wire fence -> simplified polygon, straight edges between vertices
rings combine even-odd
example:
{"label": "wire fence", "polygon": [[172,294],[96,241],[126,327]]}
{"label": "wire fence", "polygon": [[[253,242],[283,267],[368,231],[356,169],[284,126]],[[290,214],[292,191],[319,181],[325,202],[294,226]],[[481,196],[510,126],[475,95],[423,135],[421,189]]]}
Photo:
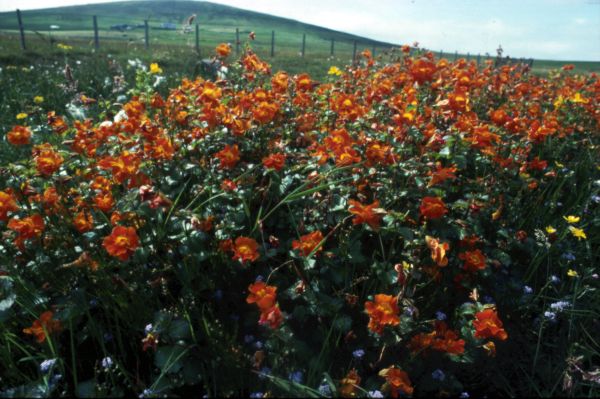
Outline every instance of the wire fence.
{"label": "wire fence", "polygon": [[[76,43],[81,46],[91,46],[97,50],[121,45],[127,50],[144,50],[149,52],[176,47],[187,48],[195,52],[198,57],[211,55],[215,46],[221,42],[230,43],[237,57],[243,50],[243,43],[247,40],[252,40],[252,50],[263,57],[340,58],[355,62],[360,51],[368,48],[374,56],[381,53],[388,53],[398,45],[349,36],[345,38],[338,32],[331,31],[331,38],[327,34],[301,33],[296,31],[269,29],[260,26],[255,33],[246,27],[236,27],[221,25],[214,23],[195,23],[195,16],[190,17],[184,23],[144,20],[119,16],[104,16],[79,14],[74,18],[70,15],[51,14],[41,21],[37,18],[30,22],[25,20],[21,11],[17,9],[15,15],[15,26],[5,26],[0,32],[18,35],[21,49],[26,52],[30,42],[54,45],[58,43]],[[478,65],[487,60],[493,60],[496,66],[517,63],[533,66],[534,59],[515,58],[496,56],[463,54],[441,51],[433,52],[439,57],[455,61],[460,58],[476,61]]]}

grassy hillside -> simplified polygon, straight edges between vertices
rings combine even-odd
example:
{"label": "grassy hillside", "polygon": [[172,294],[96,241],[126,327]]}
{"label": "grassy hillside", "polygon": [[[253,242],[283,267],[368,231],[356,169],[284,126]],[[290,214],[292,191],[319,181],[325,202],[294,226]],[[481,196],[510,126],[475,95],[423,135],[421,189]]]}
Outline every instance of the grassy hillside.
{"label": "grassy hillside", "polygon": [[[29,11],[22,11],[23,22],[26,30],[50,37],[58,38],[65,37],[88,38],[92,36],[92,16],[97,15],[101,39],[122,40],[133,42],[143,40],[144,29],[139,27],[123,32],[110,30],[110,26],[126,24],[132,26],[143,25],[145,19],[149,23],[151,44],[185,44],[194,39],[194,34],[182,34],[181,28],[184,21],[193,14],[197,14],[195,22],[200,25],[201,43],[235,42],[235,28],[240,30],[242,37],[251,31],[256,32],[257,37],[256,46],[270,46],[271,32],[276,31],[276,49],[283,50],[293,47],[296,52],[300,50],[302,35],[306,34],[307,50],[329,50],[331,39],[347,45],[356,40],[364,46],[390,47],[391,43],[385,43],[292,20],[207,2],[193,1],[129,1],[122,2],[64,7]],[[14,32],[19,28],[15,12],[0,13],[0,30]],[[174,31],[160,29],[163,23],[175,23],[178,29]],[[50,31],[50,25],[59,25],[59,29]]]}

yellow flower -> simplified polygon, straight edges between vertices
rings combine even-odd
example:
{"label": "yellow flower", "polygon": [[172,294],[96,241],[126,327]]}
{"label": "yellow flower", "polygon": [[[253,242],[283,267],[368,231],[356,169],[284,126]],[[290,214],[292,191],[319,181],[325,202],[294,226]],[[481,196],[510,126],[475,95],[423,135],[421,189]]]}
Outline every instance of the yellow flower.
{"label": "yellow flower", "polygon": [[16,115],[16,119],[19,120],[24,119],[28,117],[28,114],[26,113],[20,113]]}
{"label": "yellow flower", "polygon": [[57,47],[65,51],[71,50],[73,48],[72,46],[61,43],[59,43],[58,42]]}
{"label": "yellow flower", "polygon": [[563,216],[563,219],[569,223],[571,224],[579,222],[580,218],[581,217],[570,215],[568,216]]}
{"label": "yellow flower", "polygon": [[44,97],[42,96],[35,96],[33,100],[35,102],[33,103],[39,104],[43,102],[44,101]]}
{"label": "yellow flower", "polygon": [[560,163],[557,161],[555,161],[555,165],[559,168],[564,168],[564,164]]}
{"label": "yellow flower", "polygon": [[572,226],[569,226],[569,230],[570,230],[573,236],[578,238],[578,240],[585,239],[587,239],[587,237],[583,229],[579,229]]}
{"label": "yellow flower", "polygon": [[567,271],[567,275],[570,277],[577,277],[578,275],[578,273],[574,270],[572,269],[570,269]]}
{"label": "yellow flower", "polygon": [[556,233],[557,230],[555,228],[551,226],[547,226],[545,229],[548,234],[552,234]]}
{"label": "yellow flower", "polygon": [[404,271],[408,272],[412,270],[413,266],[413,265],[405,261],[402,261],[402,266]]}
{"label": "yellow flower", "polygon": [[158,63],[151,63],[150,66],[150,73],[154,74],[158,74],[163,72],[163,70],[159,67]]}
{"label": "yellow flower", "polygon": [[342,72],[339,68],[335,66],[331,66],[328,71],[328,75],[334,75],[339,76],[343,73]]}
{"label": "yellow flower", "polygon": [[577,92],[574,96],[570,98],[571,101],[575,103],[588,103],[589,101],[589,100],[581,96],[581,93]]}
{"label": "yellow flower", "polygon": [[559,108],[564,102],[564,99],[562,95],[558,95],[560,96],[553,102],[555,108]]}

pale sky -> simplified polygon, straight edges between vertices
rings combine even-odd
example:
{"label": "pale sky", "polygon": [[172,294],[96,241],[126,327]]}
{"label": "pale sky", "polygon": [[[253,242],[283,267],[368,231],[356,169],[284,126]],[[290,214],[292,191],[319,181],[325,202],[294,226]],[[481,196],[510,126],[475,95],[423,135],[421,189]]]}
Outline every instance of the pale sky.
{"label": "pale sky", "polygon": [[[213,2],[289,18],[375,39],[400,44],[411,44],[417,40],[423,47],[436,51],[495,54],[495,49],[501,44],[506,54],[512,57],[531,57],[540,59],[600,61],[600,0],[346,0],[342,1],[326,0],[211,0]],[[108,0],[0,0],[0,11],[11,11],[18,7],[23,10],[80,4],[101,3]]]}

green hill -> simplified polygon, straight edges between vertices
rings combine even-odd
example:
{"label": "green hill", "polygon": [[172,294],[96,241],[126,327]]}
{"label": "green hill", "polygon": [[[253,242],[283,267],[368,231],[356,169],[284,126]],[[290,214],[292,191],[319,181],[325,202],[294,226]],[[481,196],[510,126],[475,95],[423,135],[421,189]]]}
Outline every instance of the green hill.
{"label": "green hill", "polygon": [[[311,41],[323,41],[326,45],[332,39],[341,42],[352,42],[356,40],[364,46],[379,46],[390,47],[390,44],[305,23],[294,20],[203,1],[126,1],[120,2],[95,4],[22,11],[23,24],[27,31],[48,32],[51,25],[59,25],[59,29],[52,31],[52,35],[74,35],[91,34],[93,15],[97,16],[101,36],[119,38],[136,38],[143,33],[143,22],[147,19],[151,30],[151,38],[173,43],[177,37],[170,37],[177,33],[181,33],[182,23],[193,14],[197,15],[194,22],[199,24],[203,39],[209,40],[213,38],[217,41],[231,41],[235,38],[234,33],[237,27],[241,33],[256,32],[258,43],[266,42],[270,43],[272,30],[276,31],[276,43],[283,46],[294,36],[294,41],[300,43],[302,34],[306,34],[307,49]],[[0,12],[0,30],[9,31],[16,31],[18,27],[16,12]],[[115,25],[127,25],[134,28],[125,33],[112,31],[110,27]],[[174,23],[178,32],[159,30],[164,23]]]}

